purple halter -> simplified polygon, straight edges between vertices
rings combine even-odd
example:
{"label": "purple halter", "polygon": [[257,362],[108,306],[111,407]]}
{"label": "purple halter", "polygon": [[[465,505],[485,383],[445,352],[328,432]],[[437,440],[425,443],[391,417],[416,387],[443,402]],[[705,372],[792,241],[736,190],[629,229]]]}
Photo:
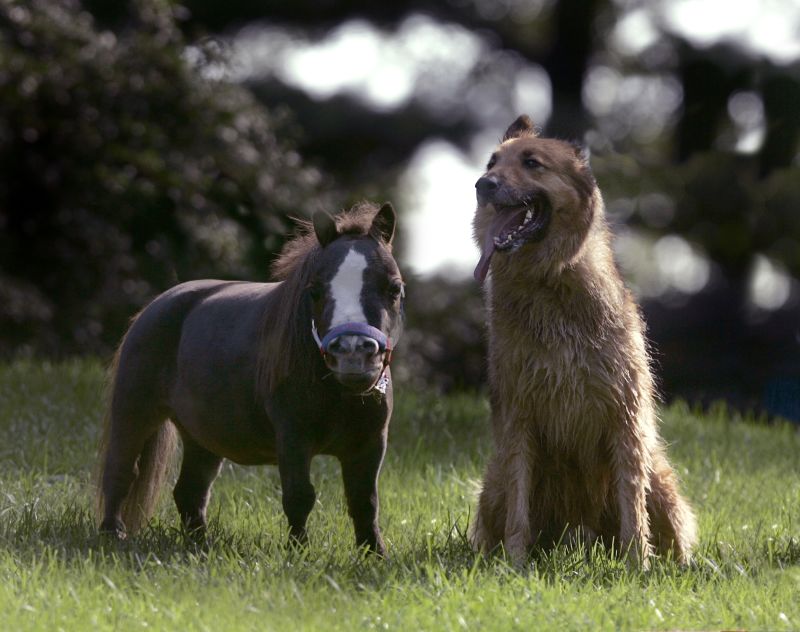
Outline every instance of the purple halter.
{"label": "purple halter", "polygon": [[382,331],[366,323],[356,322],[349,322],[338,325],[330,329],[321,340],[320,340],[315,323],[312,318],[312,334],[322,354],[327,353],[329,346],[333,340],[343,335],[362,335],[370,338],[376,341],[380,352],[387,352],[386,364],[388,365],[392,350],[391,341]]}
{"label": "purple halter", "polygon": [[382,395],[386,393],[389,382],[387,370],[390,363],[392,354],[391,339],[378,329],[366,323],[354,322],[343,323],[330,329],[326,335],[320,340],[315,322],[312,318],[311,327],[312,335],[323,357],[326,355],[329,346],[333,340],[342,335],[364,335],[376,341],[380,352],[385,352],[383,363],[383,369],[377,381],[370,388],[367,392],[376,391]]}

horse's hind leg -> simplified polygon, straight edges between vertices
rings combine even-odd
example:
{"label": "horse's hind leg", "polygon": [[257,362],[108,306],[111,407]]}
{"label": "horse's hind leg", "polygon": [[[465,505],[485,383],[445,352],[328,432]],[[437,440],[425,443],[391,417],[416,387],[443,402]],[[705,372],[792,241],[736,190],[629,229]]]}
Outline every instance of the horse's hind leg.
{"label": "horse's hind leg", "polygon": [[[127,530],[123,517],[126,499],[131,495],[140,470],[139,465],[140,456],[150,441],[158,441],[159,426],[164,423],[165,416],[152,413],[145,415],[127,411],[123,413],[118,410],[112,413],[104,457],[101,484],[103,516],[99,532],[119,538],[125,538]],[[127,527],[134,530],[138,525],[129,525]]]}
{"label": "horse's hind leg", "polygon": [[103,513],[103,518],[99,528],[100,533],[112,536],[118,539],[126,537],[126,527],[122,518],[122,506],[138,473],[138,458],[145,441],[131,442],[112,438],[105,460],[101,484]]}
{"label": "horse's hind leg", "polygon": [[186,434],[182,432],[183,450],[183,458],[179,477],[173,492],[173,496],[184,528],[188,531],[200,536],[204,534],[206,526],[206,514],[212,484],[219,472],[223,458],[203,448]]}

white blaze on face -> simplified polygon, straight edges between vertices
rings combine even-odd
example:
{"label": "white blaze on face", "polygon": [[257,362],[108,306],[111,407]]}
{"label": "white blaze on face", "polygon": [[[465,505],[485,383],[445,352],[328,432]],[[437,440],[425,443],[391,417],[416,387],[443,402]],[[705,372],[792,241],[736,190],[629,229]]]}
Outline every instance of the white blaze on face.
{"label": "white blaze on face", "polygon": [[354,249],[350,249],[330,283],[332,297],[334,302],[333,309],[333,314],[330,327],[334,327],[347,322],[367,322],[361,303],[361,294],[363,286],[363,274],[368,264],[365,256]]}

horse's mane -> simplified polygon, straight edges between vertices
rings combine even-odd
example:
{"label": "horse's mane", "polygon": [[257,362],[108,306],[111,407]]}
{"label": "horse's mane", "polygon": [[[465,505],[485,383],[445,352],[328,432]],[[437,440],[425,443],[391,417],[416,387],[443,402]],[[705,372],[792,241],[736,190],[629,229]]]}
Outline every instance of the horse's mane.
{"label": "horse's mane", "polygon": [[[322,250],[310,221],[298,219],[294,237],[286,243],[278,257],[271,266],[271,279],[282,282],[273,292],[263,319],[257,360],[257,395],[262,402],[291,373],[306,374],[310,383],[312,376],[312,366],[313,353],[309,355],[309,349],[316,353],[310,333],[311,319],[310,306],[303,296]],[[362,202],[334,216],[339,235],[368,235],[374,218],[379,209],[377,205],[367,202]],[[382,242],[390,252],[392,245]],[[380,235],[372,234],[376,239],[380,239]]]}

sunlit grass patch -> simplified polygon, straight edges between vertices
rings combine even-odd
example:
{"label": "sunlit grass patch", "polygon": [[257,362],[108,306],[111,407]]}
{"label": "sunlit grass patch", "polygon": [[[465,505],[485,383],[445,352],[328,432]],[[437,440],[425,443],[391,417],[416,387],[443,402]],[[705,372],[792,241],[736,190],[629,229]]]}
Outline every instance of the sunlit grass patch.
{"label": "sunlit grass patch", "polygon": [[565,546],[533,555],[525,569],[513,568],[501,554],[487,559],[472,553],[465,538],[476,487],[491,448],[487,404],[481,396],[400,392],[381,481],[381,521],[391,558],[380,561],[356,549],[343,495],[338,462],[330,458],[316,458],[311,473],[319,497],[309,523],[310,543],[306,550],[288,549],[276,468],[225,465],[212,493],[209,544],[197,547],[181,531],[167,492],[153,523],[134,538],[117,544],[97,538],[92,510],[92,477],[101,410],[103,368],[95,361],[52,364],[26,361],[0,367],[0,617],[4,629],[260,629],[378,629],[706,629],[710,628],[797,629],[800,625],[800,442],[796,428],[783,425],[769,426],[719,410],[702,416],[679,404],[664,411],[662,428],[683,487],[698,513],[701,539],[692,567],[683,570],[669,560],[657,560],[648,572],[633,571],[600,547]]}

